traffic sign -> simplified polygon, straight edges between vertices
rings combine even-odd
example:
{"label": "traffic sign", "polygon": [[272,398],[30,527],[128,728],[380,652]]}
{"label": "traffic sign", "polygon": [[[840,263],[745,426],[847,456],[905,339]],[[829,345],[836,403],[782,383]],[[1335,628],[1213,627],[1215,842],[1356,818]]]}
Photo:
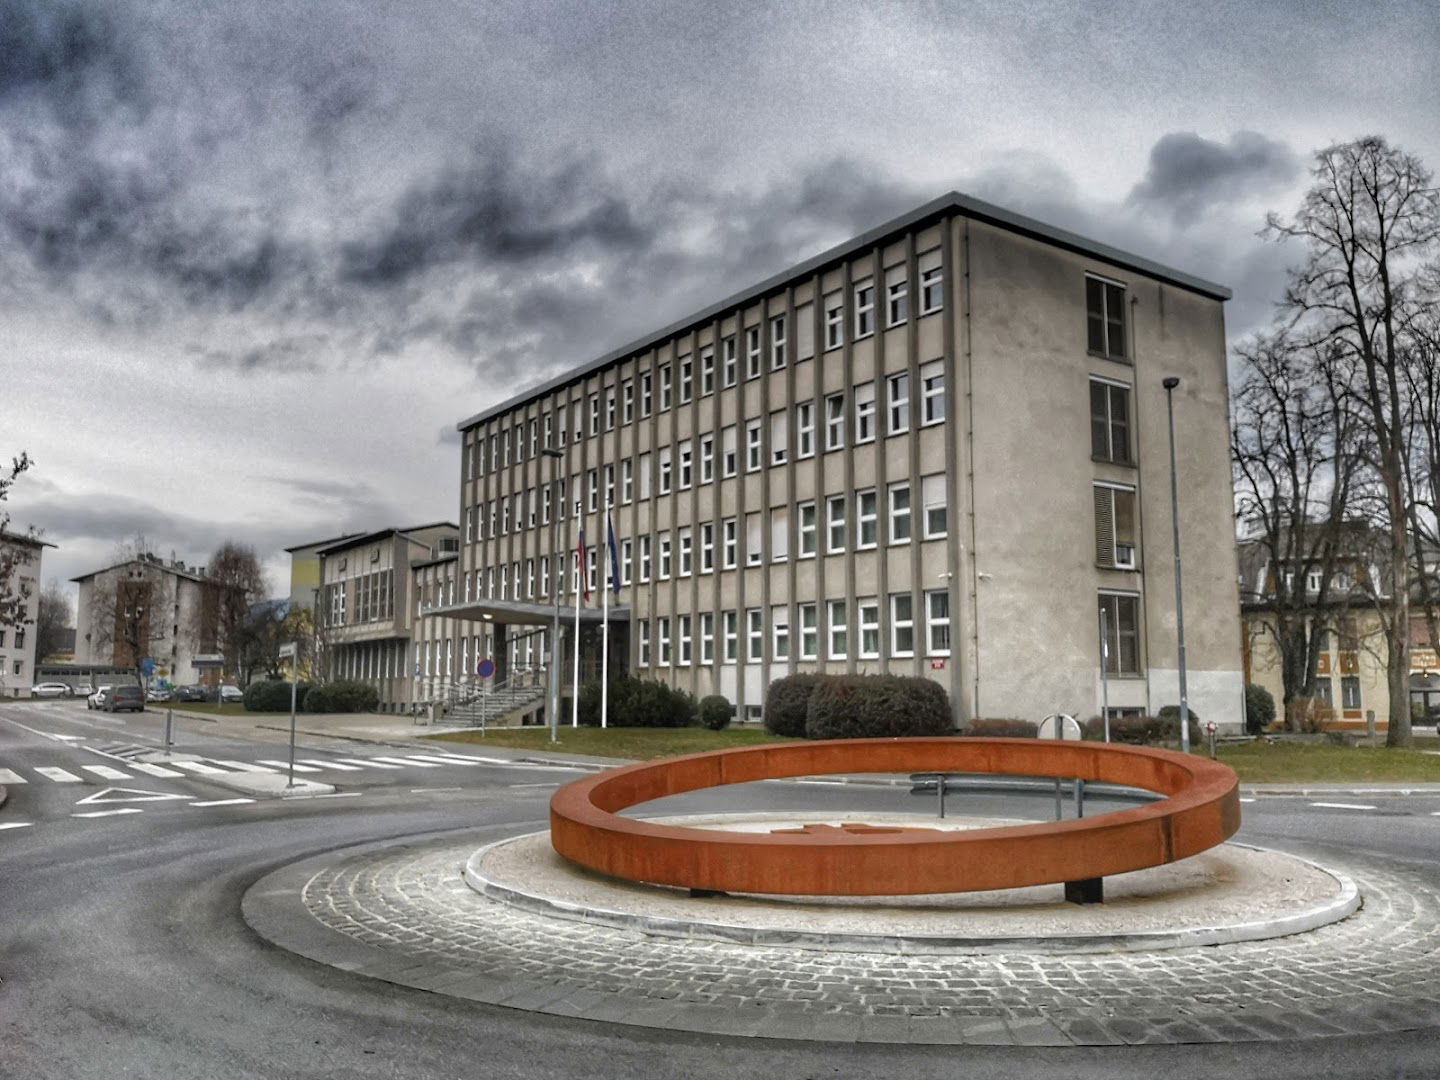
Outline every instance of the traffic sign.
{"label": "traffic sign", "polygon": [[280,645],[278,652],[278,659],[295,659],[297,655],[298,643],[292,642]]}
{"label": "traffic sign", "polygon": [[156,661],[152,658],[147,657],[142,660],[141,667],[141,671],[143,676],[148,679],[152,676],[156,669]]}
{"label": "traffic sign", "polygon": [[476,671],[478,676],[483,679],[489,679],[494,676],[496,669],[496,665],[492,659],[486,658],[478,662]]}

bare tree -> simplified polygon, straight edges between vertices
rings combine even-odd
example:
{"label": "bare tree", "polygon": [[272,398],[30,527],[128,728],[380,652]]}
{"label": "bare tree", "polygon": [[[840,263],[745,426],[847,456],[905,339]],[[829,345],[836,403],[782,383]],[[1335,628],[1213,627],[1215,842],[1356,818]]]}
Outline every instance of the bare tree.
{"label": "bare tree", "polygon": [[265,623],[272,620],[267,612],[256,610],[257,603],[265,599],[267,585],[254,547],[227,540],[212,554],[206,574],[218,587],[214,595],[220,651],[225,655],[225,673],[238,675],[242,681],[248,681],[257,663],[263,664],[264,641],[274,635]]}
{"label": "bare tree", "polygon": [[[32,557],[30,543],[13,543],[0,546],[0,626],[22,625],[27,619],[28,602],[30,597],[30,586],[27,580],[19,577],[19,568],[29,563]],[[19,477],[30,468],[32,461],[23,451],[19,457],[13,458],[8,469],[0,465],[0,504],[7,501],[11,488]],[[10,514],[0,505],[0,535],[6,534],[10,520]],[[32,530],[24,534],[23,539],[34,540],[34,535]]]}
{"label": "bare tree", "polygon": [[1403,368],[1408,325],[1417,289],[1420,264],[1440,240],[1440,197],[1421,161],[1373,136],[1327,148],[1317,155],[1313,183],[1291,221],[1270,214],[1265,232],[1271,237],[1300,239],[1308,248],[1304,262],[1292,271],[1285,299],[1295,330],[1317,345],[1328,345],[1353,374],[1352,393],[1367,427],[1374,454],[1370,463],[1379,526],[1387,533],[1384,602],[1375,605],[1386,639],[1390,707],[1387,746],[1413,746],[1409,703],[1412,501],[1408,485],[1407,395]]}
{"label": "bare tree", "polygon": [[144,658],[170,654],[172,650],[164,647],[172,636],[166,631],[171,621],[163,615],[174,603],[173,596],[167,596],[166,580],[161,561],[150,549],[149,541],[141,534],[117,547],[112,561],[124,570],[106,582],[97,576],[90,592],[89,613],[93,649],[110,653],[110,662],[118,666],[134,668],[137,684],[143,685],[140,667]]}
{"label": "bare tree", "polygon": [[39,595],[36,623],[36,659],[40,660],[59,651],[64,645],[67,631],[73,627],[73,611],[68,593],[58,580],[51,578]]}

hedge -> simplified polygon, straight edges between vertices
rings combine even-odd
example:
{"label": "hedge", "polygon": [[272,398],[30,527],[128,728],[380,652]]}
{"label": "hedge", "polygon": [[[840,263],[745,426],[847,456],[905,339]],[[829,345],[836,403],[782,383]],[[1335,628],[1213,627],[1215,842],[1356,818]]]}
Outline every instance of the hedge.
{"label": "hedge", "polygon": [[722,695],[709,695],[701,700],[698,707],[698,717],[702,726],[713,731],[720,731],[728,726],[734,714],[734,706]]}
{"label": "hedge", "polygon": [[[1109,725],[1111,742],[1132,745],[1153,745],[1165,742],[1178,744],[1178,707],[1171,707],[1170,717],[1142,716],[1112,717]],[[1101,742],[1104,738],[1104,720],[1099,717],[1092,717],[1082,727],[1084,739]],[[1192,747],[1199,747],[1202,736],[1199,725],[1192,719],[1190,726],[1190,739]]]}
{"label": "hedge", "polygon": [[[288,681],[270,680],[262,680],[250,684],[244,691],[243,705],[246,710],[252,712],[273,712],[288,711],[291,704],[291,685]],[[298,711],[305,711],[305,701],[311,686],[307,683],[300,683],[296,691],[296,705]]]}
{"label": "hedge", "polygon": [[[618,727],[675,728],[692,726],[696,720],[695,698],[687,692],[673,688],[664,683],[642,680],[622,673],[610,679],[607,706],[607,725]],[[598,679],[581,685],[578,708],[580,723],[589,726],[598,726],[600,722],[601,684]]]}
{"label": "hedge", "polygon": [[345,713],[372,712],[378,707],[378,692],[374,686],[365,682],[350,680],[338,680],[311,687],[305,697],[305,711],[309,713]]}
{"label": "hedge", "polygon": [[912,737],[947,735],[951,733],[951,717],[948,696],[938,683],[925,678],[876,675],[872,676],[822,676],[810,694],[804,736],[814,739]]}
{"label": "hedge", "polygon": [[1000,718],[986,719],[978,718],[972,720],[960,734],[968,736],[997,737],[1020,737],[1035,738],[1038,732],[1038,725],[1030,721],[1012,718]]}
{"label": "hedge", "polygon": [[796,674],[774,680],[768,688],[763,711],[764,728],[772,735],[796,738],[806,738],[807,714],[811,693],[823,678],[831,677],[812,674]]}

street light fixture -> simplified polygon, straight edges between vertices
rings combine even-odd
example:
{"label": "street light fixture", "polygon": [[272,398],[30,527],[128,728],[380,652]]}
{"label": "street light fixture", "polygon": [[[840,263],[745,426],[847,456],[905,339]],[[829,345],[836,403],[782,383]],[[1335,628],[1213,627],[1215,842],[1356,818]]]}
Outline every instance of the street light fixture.
{"label": "street light fixture", "polygon": [[[558,644],[560,619],[559,596],[557,585],[558,574],[546,583],[552,594],[553,612],[549,656],[550,703],[549,714],[550,742],[558,742],[559,678]],[[541,451],[542,455],[552,460],[551,477],[552,500],[550,517],[551,533],[550,549],[553,555],[557,553],[556,542],[559,515],[554,496],[560,463],[564,456],[562,452],[552,446],[546,446]]]}
{"label": "street light fixture", "polygon": [[1170,473],[1172,496],[1172,525],[1176,603],[1180,741],[1182,754],[1190,752],[1188,699],[1186,672],[1186,652],[1183,617],[1182,576],[1178,506],[1178,492],[1173,405],[1173,390],[1181,383],[1178,377],[1171,376],[1163,379],[1162,384],[1166,392],[1169,429]]}

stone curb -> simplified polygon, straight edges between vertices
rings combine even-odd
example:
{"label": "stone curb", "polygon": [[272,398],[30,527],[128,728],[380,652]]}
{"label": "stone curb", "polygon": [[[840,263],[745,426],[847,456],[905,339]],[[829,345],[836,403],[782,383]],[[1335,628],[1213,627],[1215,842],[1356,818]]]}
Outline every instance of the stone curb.
{"label": "stone curb", "polygon": [[[1334,878],[1340,885],[1340,895],[1307,910],[1269,919],[1221,926],[1187,927],[1130,933],[1068,934],[1013,936],[872,935],[848,933],[817,933],[634,914],[558,900],[505,885],[486,876],[479,868],[486,853],[527,836],[508,837],[478,849],[466,862],[463,875],[467,885],[493,900],[544,916],[642,933],[646,935],[762,946],[778,946],[819,951],[866,952],[902,955],[926,954],[1047,953],[1115,953],[1212,946],[1287,936],[1313,930],[1348,917],[1362,906],[1358,885],[1345,873],[1290,855]],[[1270,849],[1235,842],[1235,846],[1262,852]]]}
{"label": "stone curb", "polygon": [[222,774],[207,774],[193,778],[248,795],[259,798],[284,799],[301,798],[332,794],[337,790],[335,785],[306,779],[297,778],[293,787],[288,787],[285,775],[276,774],[246,773],[226,773]]}

